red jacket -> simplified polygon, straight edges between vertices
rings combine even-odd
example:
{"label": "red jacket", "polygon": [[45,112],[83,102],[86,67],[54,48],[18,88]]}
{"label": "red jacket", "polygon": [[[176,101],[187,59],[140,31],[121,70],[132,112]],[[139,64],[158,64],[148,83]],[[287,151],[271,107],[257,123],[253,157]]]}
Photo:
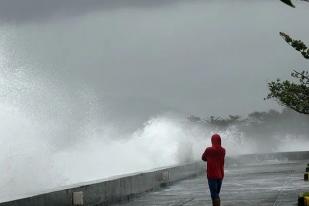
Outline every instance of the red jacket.
{"label": "red jacket", "polygon": [[205,151],[202,156],[202,160],[207,162],[207,177],[210,179],[223,179],[224,175],[224,166],[225,150],[221,145],[221,139],[219,135],[218,134],[214,134],[211,139],[212,143],[212,147],[208,147]]}

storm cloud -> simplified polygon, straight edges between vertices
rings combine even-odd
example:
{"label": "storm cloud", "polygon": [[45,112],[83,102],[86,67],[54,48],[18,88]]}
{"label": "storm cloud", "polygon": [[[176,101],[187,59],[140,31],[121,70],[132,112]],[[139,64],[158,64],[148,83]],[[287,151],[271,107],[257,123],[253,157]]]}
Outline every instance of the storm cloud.
{"label": "storm cloud", "polygon": [[[122,116],[144,116],[143,121],[150,116],[162,111],[172,110],[187,114],[196,114],[201,116],[237,114],[244,115],[255,110],[266,110],[270,108],[278,108],[277,104],[262,99],[267,95],[266,82],[278,78],[289,78],[291,68],[303,68],[304,64],[302,57],[285,43],[278,34],[282,30],[295,38],[306,40],[309,30],[298,21],[308,18],[308,4],[300,3],[296,9],[292,9],[278,1],[236,1],[232,3],[226,0],[218,1],[184,1],[180,0],[160,1],[141,0],[123,1],[67,0],[63,1],[33,0],[20,1],[7,0],[0,3],[0,18],[7,20],[5,24],[1,24],[1,41],[2,57],[6,63],[1,70],[14,75],[18,72],[24,75],[22,81],[27,77],[30,85],[34,85],[33,81],[44,82],[38,91],[42,91],[44,86],[55,89],[55,84],[60,89],[54,92],[47,90],[37,95],[40,99],[48,94],[52,100],[59,96],[72,97],[68,101],[79,102],[77,93],[81,90],[90,90],[101,105]],[[30,98],[25,102],[33,102]],[[17,96],[26,96],[24,93]]]}
{"label": "storm cloud", "polygon": [[[162,7],[181,2],[185,2],[187,0],[119,0],[54,0],[53,1],[47,0],[3,0],[0,4],[0,19],[3,21],[13,23],[40,22],[48,20],[53,17],[61,18],[66,17],[70,17],[75,16],[84,15],[90,12],[101,10],[109,10],[127,8],[151,8]],[[189,2],[199,1],[201,0],[192,0]]]}

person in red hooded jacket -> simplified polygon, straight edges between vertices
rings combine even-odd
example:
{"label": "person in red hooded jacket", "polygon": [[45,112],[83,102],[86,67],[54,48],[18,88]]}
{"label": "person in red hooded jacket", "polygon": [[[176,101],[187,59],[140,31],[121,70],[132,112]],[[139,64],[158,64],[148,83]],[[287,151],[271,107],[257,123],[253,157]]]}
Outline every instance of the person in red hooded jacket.
{"label": "person in red hooded jacket", "polygon": [[207,147],[205,151],[202,156],[202,160],[207,162],[207,175],[208,183],[211,195],[213,206],[220,206],[220,198],[219,194],[221,189],[222,181],[224,177],[224,168],[225,150],[221,145],[221,138],[218,134],[214,134],[211,139],[212,145],[212,147]]}

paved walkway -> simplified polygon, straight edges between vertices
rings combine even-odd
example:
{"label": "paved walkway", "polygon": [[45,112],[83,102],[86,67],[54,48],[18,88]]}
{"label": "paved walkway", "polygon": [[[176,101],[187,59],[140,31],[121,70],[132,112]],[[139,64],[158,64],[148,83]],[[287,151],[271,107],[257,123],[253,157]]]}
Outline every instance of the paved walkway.
{"label": "paved walkway", "polygon": [[[226,176],[223,183],[221,194],[222,205],[225,206],[280,206],[287,206],[296,205],[298,194],[303,191],[309,191],[309,182],[303,182],[303,173],[307,163],[303,161],[293,162],[277,162],[265,162],[262,164],[249,165],[243,166],[235,166],[226,170]],[[190,179],[182,181],[155,192],[151,192],[134,199],[127,203],[117,204],[117,206],[202,206],[211,205],[211,202],[207,185],[207,179],[204,177],[197,177],[199,178]]]}

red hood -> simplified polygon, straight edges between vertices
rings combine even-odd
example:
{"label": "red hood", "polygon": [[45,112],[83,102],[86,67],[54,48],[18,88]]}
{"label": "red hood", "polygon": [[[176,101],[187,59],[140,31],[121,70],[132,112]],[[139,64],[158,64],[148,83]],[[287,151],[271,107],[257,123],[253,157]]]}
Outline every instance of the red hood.
{"label": "red hood", "polygon": [[221,147],[221,139],[220,135],[216,134],[214,134],[211,139],[212,145],[214,147]]}

